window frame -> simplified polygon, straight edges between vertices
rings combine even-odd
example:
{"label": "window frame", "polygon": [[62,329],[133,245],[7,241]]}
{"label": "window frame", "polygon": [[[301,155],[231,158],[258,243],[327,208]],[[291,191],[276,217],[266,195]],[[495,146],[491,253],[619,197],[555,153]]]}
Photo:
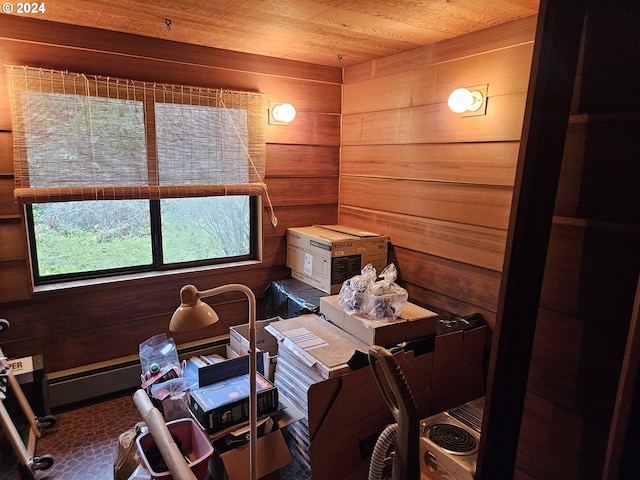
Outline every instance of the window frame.
{"label": "window frame", "polygon": [[[12,107],[14,156],[16,167],[14,197],[23,210],[33,288],[36,292],[38,286],[59,284],[61,289],[75,284],[111,283],[113,277],[120,276],[122,280],[154,276],[154,272],[233,267],[262,262],[263,237],[262,232],[263,211],[262,202],[268,201],[272,223],[277,222],[265,183],[266,167],[266,98],[263,93],[216,87],[192,86],[135,80],[26,66],[5,65]],[[67,201],[146,200],[149,205],[151,264],[41,276],[32,204]],[[249,253],[245,255],[172,263],[162,262],[162,228],[160,219],[161,199],[240,195],[249,197]],[[193,131],[205,124],[205,135],[211,134],[212,145],[226,145],[220,155],[204,155],[206,175],[196,168],[191,176],[183,168],[182,159],[189,158],[177,150],[169,161],[161,161],[159,141],[166,136],[158,137],[158,122],[163,121],[156,114],[156,109],[163,104],[195,107],[196,113],[202,106],[218,109],[212,114],[187,114],[196,120]],[[102,108],[94,109],[94,98],[133,101],[129,107],[113,107],[123,115],[129,111],[137,118],[135,102],[140,102],[144,123],[135,127],[136,133],[142,129],[146,151],[145,175],[122,175],[121,163],[127,155],[105,156],[108,152],[94,148],[94,123],[100,127]],[[81,143],[85,137],[72,132],[78,144],[71,143],[69,151],[90,151],[90,162],[82,162],[72,174],[66,174],[65,156],[41,151],[35,158],[44,162],[30,162],[29,137],[43,134],[56,135],[47,128],[57,122],[48,121],[45,113],[64,111],[56,106],[58,94],[86,98],[85,120],[90,126],[87,137],[89,149]],[[186,142],[169,141],[169,146],[178,145],[187,150],[198,145],[197,152],[211,152],[207,145],[200,147],[197,135],[193,144],[188,141],[189,135],[182,135]],[[39,173],[50,166],[61,166],[57,175],[44,175],[45,181],[39,182]],[[170,182],[162,181],[162,175],[169,173]],[[132,136],[125,134],[122,138],[125,142]],[[177,167],[170,162],[178,159]]]}
{"label": "window frame", "polygon": [[165,263],[162,259],[162,221],[160,211],[160,199],[145,200],[149,203],[150,227],[150,245],[152,260],[152,264],[81,272],[49,275],[41,275],[39,269],[36,234],[32,208],[32,204],[24,205],[25,216],[28,240],[32,279],[34,287],[84,280],[102,280],[107,281],[114,277],[126,275],[159,272],[175,271],[205,267],[219,267],[240,262],[261,261],[259,257],[261,237],[261,202],[259,196],[249,195],[249,254],[230,257],[223,257],[173,263]]}

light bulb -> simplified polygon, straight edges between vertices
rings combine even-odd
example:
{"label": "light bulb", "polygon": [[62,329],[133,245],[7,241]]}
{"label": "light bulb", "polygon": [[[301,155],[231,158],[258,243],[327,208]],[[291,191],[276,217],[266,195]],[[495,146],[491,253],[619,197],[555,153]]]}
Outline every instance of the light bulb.
{"label": "light bulb", "polygon": [[458,88],[451,93],[448,100],[448,105],[451,110],[456,113],[462,113],[468,110],[472,106],[474,102],[474,98],[472,92],[465,88]]}
{"label": "light bulb", "polygon": [[296,111],[293,105],[285,103],[272,107],[272,115],[275,120],[281,122],[290,122],[294,119],[296,115]]}

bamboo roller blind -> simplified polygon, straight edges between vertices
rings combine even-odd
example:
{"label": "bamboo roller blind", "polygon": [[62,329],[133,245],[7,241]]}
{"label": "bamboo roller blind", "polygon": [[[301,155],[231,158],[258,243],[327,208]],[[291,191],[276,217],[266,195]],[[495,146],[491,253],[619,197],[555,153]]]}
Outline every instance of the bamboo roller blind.
{"label": "bamboo roller blind", "polygon": [[20,66],[6,66],[12,102],[15,175],[15,199],[21,204],[44,202],[86,200],[149,199],[225,195],[258,195],[267,191],[264,182],[266,149],[264,137],[266,110],[263,94],[187,86],[153,83]]}

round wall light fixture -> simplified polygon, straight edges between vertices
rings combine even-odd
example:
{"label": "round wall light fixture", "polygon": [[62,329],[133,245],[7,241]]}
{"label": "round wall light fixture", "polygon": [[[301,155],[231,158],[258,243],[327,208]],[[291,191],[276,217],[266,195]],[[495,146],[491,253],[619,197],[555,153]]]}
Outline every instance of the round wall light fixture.
{"label": "round wall light fixture", "polygon": [[472,112],[478,111],[482,106],[484,102],[484,97],[481,91],[464,88],[458,88],[451,93],[448,99],[448,105],[451,110],[456,113],[463,113],[467,111]]}
{"label": "round wall light fixture", "polygon": [[294,120],[296,115],[296,109],[292,104],[288,103],[280,103],[282,102],[273,104],[272,105],[270,110],[272,119],[280,123],[286,124]]}

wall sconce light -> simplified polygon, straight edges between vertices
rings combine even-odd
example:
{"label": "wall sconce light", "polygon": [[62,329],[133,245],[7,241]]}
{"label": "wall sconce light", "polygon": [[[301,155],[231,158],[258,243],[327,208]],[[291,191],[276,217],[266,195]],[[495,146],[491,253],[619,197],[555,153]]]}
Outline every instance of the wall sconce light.
{"label": "wall sconce light", "polygon": [[269,101],[269,124],[274,125],[288,125],[295,118],[296,114],[295,108],[292,104],[284,102],[278,101]]}
{"label": "wall sconce light", "polygon": [[486,113],[486,101],[488,85],[482,85],[465,88],[459,88],[454,90],[450,95],[448,99],[448,105],[451,110],[456,113],[461,113],[463,117],[485,115]]}

